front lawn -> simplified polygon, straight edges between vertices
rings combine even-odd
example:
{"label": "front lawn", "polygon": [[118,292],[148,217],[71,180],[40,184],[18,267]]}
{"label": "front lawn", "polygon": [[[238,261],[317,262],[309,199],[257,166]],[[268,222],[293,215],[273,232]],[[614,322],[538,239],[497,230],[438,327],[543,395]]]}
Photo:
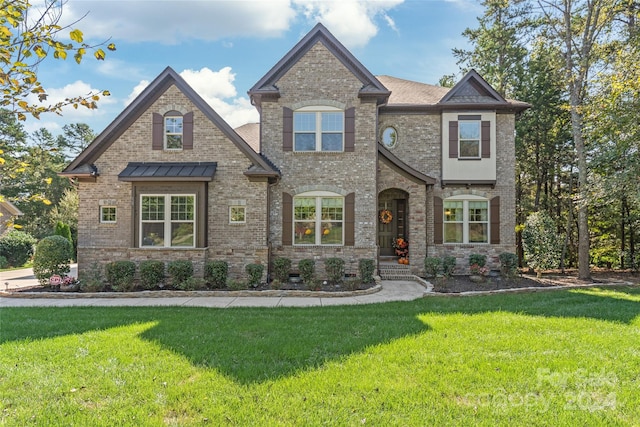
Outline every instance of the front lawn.
{"label": "front lawn", "polygon": [[136,426],[143,425],[260,425],[349,425],[402,426],[451,425],[586,425],[637,425],[640,415],[640,287],[614,288],[471,297],[431,297],[412,302],[342,307],[300,308],[247,308],[225,309],[150,307],[1,308],[0,315],[0,425],[46,425]]}

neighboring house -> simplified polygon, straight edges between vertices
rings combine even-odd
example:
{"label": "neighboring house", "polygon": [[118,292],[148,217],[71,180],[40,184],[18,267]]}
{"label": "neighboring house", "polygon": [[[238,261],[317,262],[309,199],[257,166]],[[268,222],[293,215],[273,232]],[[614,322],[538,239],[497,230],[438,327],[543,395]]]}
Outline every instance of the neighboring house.
{"label": "neighboring house", "polygon": [[8,229],[12,228],[11,226],[16,217],[24,215],[15,205],[10,202],[6,200],[0,200],[0,235],[4,234]]}
{"label": "neighboring house", "polygon": [[[267,265],[276,257],[289,257],[295,266],[301,258],[316,259],[321,270],[323,258],[340,257],[346,261],[348,272],[356,273],[359,260],[393,256],[392,240],[400,236],[408,239],[411,270],[421,272],[425,256],[456,255],[460,267],[466,267],[469,253],[485,253],[495,269],[500,252],[515,252],[515,117],[529,104],[504,99],[473,70],[451,89],[372,74],[323,26],[318,24],[247,92],[260,114],[260,123],[244,125],[234,131],[176,72],[167,67],[61,174],[79,181],[78,259],[81,269],[114,260],[192,259],[200,275],[205,262],[216,259],[228,260],[234,276],[243,275],[245,264],[257,262]],[[381,222],[380,212],[389,211],[391,215]]]}

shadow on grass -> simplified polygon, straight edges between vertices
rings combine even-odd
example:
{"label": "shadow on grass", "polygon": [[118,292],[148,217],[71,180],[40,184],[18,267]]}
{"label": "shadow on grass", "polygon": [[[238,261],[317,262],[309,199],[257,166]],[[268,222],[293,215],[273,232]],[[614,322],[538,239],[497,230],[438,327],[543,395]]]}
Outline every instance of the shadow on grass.
{"label": "shadow on grass", "polygon": [[469,314],[504,311],[537,316],[554,317],[589,318],[630,324],[640,313],[640,287],[622,287],[617,289],[564,291],[470,297],[430,297],[415,301],[357,306],[298,308],[253,308],[219,309],[175,307],[142,307],[4,308],[0,313],[0,343],[12,340],[39,339],[104,329],[136,323],[154,321],[158,325],[141,334],[142,338],[155,342],[187,358],[196,366],[215,369],[241,383],[253,383],[289,376],[301,371],[312,369],[380,344],[425,332],[430,328],[418,319],[430,314],[465,313]]}

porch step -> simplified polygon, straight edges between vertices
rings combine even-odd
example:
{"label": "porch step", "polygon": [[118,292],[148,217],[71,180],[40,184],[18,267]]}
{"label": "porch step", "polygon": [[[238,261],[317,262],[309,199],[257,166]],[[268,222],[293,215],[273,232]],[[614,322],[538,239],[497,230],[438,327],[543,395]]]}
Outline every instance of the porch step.
{"label": "porch step", "polygon": [[379,274],[382,280],[413,280],[414,276],[412,275],[411,270],[409,265],[401,264],[390,262],[380,262],[379,267]]}

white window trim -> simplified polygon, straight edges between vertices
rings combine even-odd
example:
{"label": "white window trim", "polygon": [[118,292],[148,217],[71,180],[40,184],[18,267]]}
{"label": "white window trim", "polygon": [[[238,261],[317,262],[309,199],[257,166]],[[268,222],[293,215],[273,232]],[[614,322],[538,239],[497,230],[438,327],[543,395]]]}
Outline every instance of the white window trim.
{"label": "white window trim", "polygon": [[[344,108],[342,109],[330,106],[308,106],[297,109],[293,113],[293,151],[300,153],[311,153],[315,152],[332,153],[344,152],[345,140]],[[310,133],[308,132],[296,132],[295,125],[295,117],[296,113],[315,113],[316,117],[315,136],[315,150],[296,150],[296,133]],[[342,113],[342,120],[343,126],[341,132],[334,131],[322,132],[322,113],[326,112]],[[336,134],[340,133],[342,137],[341,146],[341,150],[322,150],[322,137],[323,133],[331,133]]]}
{"label": "white window trim", "polygon": [[[184,117],[181,115],[168,115],[163,117],[163,142],[165,151],[182,151],[184,146]],[[182,132],[171,132],[171,133],[167,131],[167,119],[175,119],[178,118],[182,121]],[[168,136],[174,136],[179,134],[181,142],[180,148],[168,148],[167,143]]]}
{"label": "white window trim", "polygon": [[[195,193],[146,193],[140,194],[139,201],[139,216],[138,220],[139,232],[139,248],[150,249],[154,248],[161,249],[190,249],[196,247],[197,233],[197,198]],[[193,197],[194,203],[194,211],[193,220],[185,221],[171,221],[171,197]],[[164,197],[165,201],[164,212],[164,220],[151,220],[143,221],[142,216],[142,201],[144,197]],[[178,222],[183,223],[193,223],[193,246],[171,246],[171,225]],[[143,223],[164,223],[164,246],[143,245]]]}
{"label": "white window trim", "polygon": [[[458,195],[443,199],[443,209],[442,213],[443,219],[443,244],[450,245],[459,245],[463,244],[474,245],[490,245],[490,232],[491,223],[490,200],[484,197],[472,195]],[[468,202],[472,201],[482,201],[487,203],[487,221],[475,222],[472,223],[485,223],[487,226],[487,242],[469,242],[469,224],[473,222],[469,221],[469,213]],[[444,212],[446,208],[445,206],[448,201],[463,201],[463,220],[454,222],[452,221],[447,221]],[[452,224],[463,223],[463,237],[462,242],[446,242],[446,224]]]}
{"label": "white window trim", "polygon": [[[482,120],[458,120],[458,159],[481,159],[482,143]],[[462,123],[473,123],[477,124],[478,128],[478,135],[479,135],[477,139],[467,139],[463,141],[477,141],[478,152],[478,156],[462,156],[462,149],[461,145],[463,138],[461,137]]]}
{"label": "white window trim", "polygon": [[[325,191],[313,191],[297,194],[293,197],[292,206],[292,222],[293,244],[294,246],[305,247],[320,246],[327,247],[340,247],[344,246],[345,236],[345,197],[336,193]],[[337,244],[322,244],[322,218],[318,219],[317,214],[314,222],[315,230],[315,243],[310,244],[306,243],[296,243],[295,235],[296,231],[296,222],[311,222],[307,220],[303,221],[296,221],[295,216],[295,198],[316,198],[316,213],[321,212],[322,206],[322,199],[328,198],[341,199],[342,201],[342,215],[341,226],[342,234],[341,243]],[[331,221],[335,223],[339,221]]]}
{"label": "white window trim", "polygon": [[[117,223],[117,207],[112,205],[105,205],[100,207],[99,213],[100,217],[100,223],[105,224],[113,224]],[[112,221],[108,221],[104,220],[104,209],[106,209],[107,208],[113,208],[114,210],[114,214],[115,220]]]}
{"label": "white window trim", "polygon": [[[246,224],[246,213],[247,215],[246,206],[244,205],[230,205],[229,208],[229,224]],[[232,218],[232,210],[234,209],[238,209],[241,208],[244,212],[242,221],[234,221]]]}

